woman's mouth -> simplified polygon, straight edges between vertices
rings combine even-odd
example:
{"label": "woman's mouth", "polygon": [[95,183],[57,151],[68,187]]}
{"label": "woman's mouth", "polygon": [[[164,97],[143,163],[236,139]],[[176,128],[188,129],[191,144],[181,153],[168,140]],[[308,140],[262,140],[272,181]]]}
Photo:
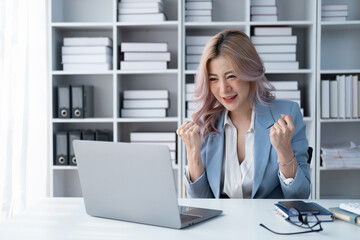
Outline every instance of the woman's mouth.
{"label": "woman's mouth", "polygon": [[235,96],[223,97],[223,99],[226,103],[230,103],[230,102],[234,101],[237,96],[238,95],[233,95]]}

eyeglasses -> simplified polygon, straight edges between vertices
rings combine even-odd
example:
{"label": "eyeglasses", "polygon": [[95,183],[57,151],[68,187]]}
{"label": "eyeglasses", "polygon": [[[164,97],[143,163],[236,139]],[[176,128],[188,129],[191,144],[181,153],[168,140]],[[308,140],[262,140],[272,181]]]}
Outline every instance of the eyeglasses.
{"label": "eyeglasses", "polygon": [[288,212],[288,216],[285,220],[292,224],[302,228],[308,229],[310,230],[297,232],[287,233],[282,233],[274,231],[270,229],[263,224],[260,224],[261,227],[263,227],[269,231],[276,234],[283,235],[290,235],[307,233],[318,232],[322,231],[323,229],[319,220],[317,216],[313,214],[309,213],[310,214],[300,214],[300,212],[295,208],[290,208]]}

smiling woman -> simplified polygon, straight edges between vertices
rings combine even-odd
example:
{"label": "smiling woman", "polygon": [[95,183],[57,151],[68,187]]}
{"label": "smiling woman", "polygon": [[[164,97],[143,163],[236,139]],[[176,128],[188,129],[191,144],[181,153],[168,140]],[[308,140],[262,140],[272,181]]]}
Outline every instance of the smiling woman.
{"label": "smiling woman", "polygon": [[46,174],[47,142],[47,115],[46,46],[46,0],[27,1],[13,0],[0,0],[0,77],[1,81],[0,96],[0,221],[22,210],[23,208],[46,195]]}
{"label": "smiling woman", "polygon": [[263,64],[248,36],[240,31],[226,30],[215,35],[207,44],[203,52],[199,68],[196,75],[194,100],[199,102],[200,107],[193,115],[193,122],[187,122],[180,126],[177,133],[185,144],[187,152],[188,167],[185,174],[185,180],[188,196],[214,198],[226,197],[235,198],[308,198],[310,191],[310,180],[307,150],[308,144],[305,133],[305,125],[298,105],[292,102],[275,100],[271,93],[272,87],[266,79]]}

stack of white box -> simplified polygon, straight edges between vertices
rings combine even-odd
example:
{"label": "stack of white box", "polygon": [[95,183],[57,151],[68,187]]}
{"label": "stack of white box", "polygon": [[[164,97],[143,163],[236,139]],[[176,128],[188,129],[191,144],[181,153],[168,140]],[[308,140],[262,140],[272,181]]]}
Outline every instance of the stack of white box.
{"label": "stack of white box", "polygon": [[112,69],[113,56],[112,45],[112,39],[105,37],[67,37],[63,39],[62,58],[63,70],[68,71],[103,71]]}
{"label": "stack of white box", "polygon": [[168,63],[170,60],[170,52],[168,52],[168,43],[138,42],[122,42],[120,47],[122,54],[122,61],[120,61],[120,69],[123,70],[166,70]]}
{"label": "stack of white box", "polygon": [[188,22],[211,22],[212,20],[212,1],[210,0],[186,0],[185,9],[185,21]]}
{"label": "stack of white box", "polygon": [[167,90],[125,90],[123,93],[123,107],[121,110],[121,117],[132,117],[136,118],[155,117],[166,117],[167,113],[167,109],[169,108],[169,94]]}
{"label": "stack of white box", "polygon": [[251,0],[251,21],[277,21],[278,19],[276,0]]}
{"label": "stack of white box", "polygon": [[296,59],[296,52],[297,36],[292,34],[292,27],[254,27],[254,36],[251,36],[251,40],[264,63],[264,65],[267,70],[280,69],[299,69],[299,63]]}
{"label": "stack of white box", "polygon": [[187,36],[186,39],[186,69],[189,70],[195,70],[198,68],[202,54],[202,52],[204,48],[207,43],[213,36]]}
{"label": "stack of white box", "polygon": [[301,93],[299,89],[298,91],[298,82],[296,81],[270,81],[271,85],[274,86],[275,90],[271,92],[276,98],[277,99],[283,100],[287,100],[295,102],[298,104],[303,115],[304,115],[304,110],[301,106]]}
{"label": "stack of white box", "polygon": [[166,21],[166,17],[163,11],[163,0],[145,0],[141,1],[141,0],[137,1],[131,0],[121,0],[118,4],[118,22],[157,22]]}
{"label": "stack of white box", "polygon": [[177,163],[176,156],[176,133],[174,132],[131,132],[130,135],[130,142],[136,144],[142,144],[161,145],[169,146],[170,156],[174,167]]}
{"label": "stack of white box", "polygon": [[336,4],[332,5],[328,4],[330,5],[322,5],[322,21],[346,21],[346,19],[348,15],[348,5],[346,4]]}
{"label": "stack of white box", "polygon": [[192,97],[194,93],[195,85],[194,83],[186,83],[185,88],[185,92],[186,110],[186,116],[187,118],[191,118],[193,113],[198,109],[199,105],[200,104],[192,100]]}

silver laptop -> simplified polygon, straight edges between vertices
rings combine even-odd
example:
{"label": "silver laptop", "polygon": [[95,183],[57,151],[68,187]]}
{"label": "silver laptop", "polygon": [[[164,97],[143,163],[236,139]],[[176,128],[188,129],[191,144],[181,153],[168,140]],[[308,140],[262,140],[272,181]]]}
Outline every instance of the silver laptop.
{"label": "silver laptop", "polygon": [[92,216],[133,222],[172,228],[180,229],[214,217],[220,215],[223,211],[217,210],[178,206],[173,173],[169,150],[168,146],[109,142],[75,140],[73,144],[78,167],[81,187],[87,213]]}

